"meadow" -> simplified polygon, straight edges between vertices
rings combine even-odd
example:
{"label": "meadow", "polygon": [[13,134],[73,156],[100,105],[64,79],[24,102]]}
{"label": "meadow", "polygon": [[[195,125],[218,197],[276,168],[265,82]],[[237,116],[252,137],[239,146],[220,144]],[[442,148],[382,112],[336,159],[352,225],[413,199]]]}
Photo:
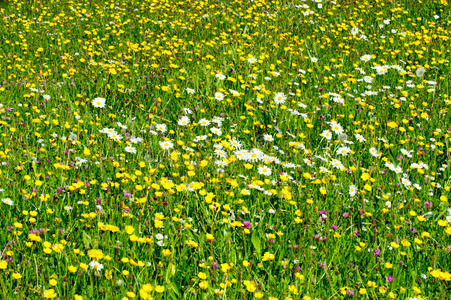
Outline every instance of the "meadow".
{"label": "meadow", "polygon": [[33,1],[13,0],[0,3],[0,299],[449,299],[451,275],[450,140],[451,135],[450,50],[451,7],[448,0],[301,0],[293,1],[195,0]]}

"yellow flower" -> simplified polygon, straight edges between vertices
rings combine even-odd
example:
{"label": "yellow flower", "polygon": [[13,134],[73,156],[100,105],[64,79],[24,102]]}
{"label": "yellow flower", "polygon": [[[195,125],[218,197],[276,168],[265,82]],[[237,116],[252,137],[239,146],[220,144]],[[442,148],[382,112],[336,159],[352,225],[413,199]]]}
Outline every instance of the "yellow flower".
{"label": "yellow flower", "polygon": [[256,291],[256,287],[254,283],[252,282],[248,282],[248,284],[245,283],[246,287],[246,289],[247,291],[252,293]]}
{"label": "yellow flower", "polygon": [[44,291],[44,298],[51,299],[56,298],[57,294],[56,293],[53,289],[48,289]]}
{"label": "yellow flower", "polygon": [[163,293],[165,289],[164,286],[157,285],[155,288],[155,291],[158,293]]}
{"label": "yellow flower", "polygon": [[412,244],[407,240],[405,239],[401,241],[401,244],[406,247],[408,247]]}
{"label": "yellow flower", "polygon": [[146,292],[147,293],[149,293],[153,291],[153,287],[152,284],[144,284],[142,288],[142,290]]}
{"label": "yellow flower", "polygon": [[97,261],[101,260],[104,256],[101,250],[97,249],[92,249],[88,251],[88,256],[92,259]]}
{"label": "yellow flower", "polygon": [[125,232],[130,235],[134,232],[135,228],[134,230],[133,226],[126,226],[125,228]]}
{"label": "yellow flower", "polygon": [[13,279],[16,279],[17,280],[22,278],[22,275],[19,273],[13,273],[12,275]]}
{"label": "yellow flower", "polygon": [[397,123],[393,121],[389,122],[388,121],[387,126],[390,128],[396,128],[397,127]]}
{"label": "yellow flower", "polygon": [[361,175],[361,179],[364,181],[366,181],[370,179],[372,177],[368,174],[370,173],[364,173]]}
{"label": "yellow flower", "polygon": [[269,252],[265,252],[263,256],[262,261],[271,261],[275,259],[275,258],[274,254],[273,254]]}
{"label": "yellow flower", "polygon": [[400,245],[395,242],[391,242],[391,244],[390,244],[392,248],[396,249],[400,247]]}
{"label": "yellow flower", "polygon": [[69,267],[68,265],[68,271],[71,273],[75,273],[76,272],[78,268],[75,266],[70,265]]}
{"label": "yellow flower", "polygon": [[0,263],[0,269],[3,270],[7,268],[7,262],[3,260],[1,260]]}
{"label": "yellow flower", "polygon": [[51,279],[49,282],[50,286],[56,286],[57,285],[57,281],[55,279]]}
{"label": "yellow flower", "polygon": [[206,280],[202,281],[199,283],[199,287],[204,290],[208,288],[209,284],[208,285],[208,281],[204,281]]}
{"label": "yellow flower", "polygon": [[206,273],[202,272],[199,272],[198,275],[199,278],[205,280],[207,277]]}
{"label": "yellow flower", "polygon": [[74,296],[74,300],[83,300],[83,297],[79,295],[75,294]]}

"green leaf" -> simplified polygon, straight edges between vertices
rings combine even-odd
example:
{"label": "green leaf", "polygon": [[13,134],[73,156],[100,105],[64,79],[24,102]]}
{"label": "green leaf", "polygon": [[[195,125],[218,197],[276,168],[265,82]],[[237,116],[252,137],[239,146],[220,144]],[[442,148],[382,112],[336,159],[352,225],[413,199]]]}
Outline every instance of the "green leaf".
{"label": "green leaf", "polygon": [[255,231],[254,231],[251,238],[251,241],[255,249],[258,256],[259,258],[261,254],[261,243],[260,239]]}

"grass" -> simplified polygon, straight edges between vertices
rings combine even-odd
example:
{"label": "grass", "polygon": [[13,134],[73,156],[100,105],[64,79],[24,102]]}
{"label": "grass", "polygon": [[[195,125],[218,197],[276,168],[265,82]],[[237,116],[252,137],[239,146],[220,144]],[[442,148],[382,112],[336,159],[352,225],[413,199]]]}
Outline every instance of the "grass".
{"label": "grass", "polygon": [[451,215],[449,204],[450,176],[449,6],[448,1],[151,1],[0,1],[0,196],[2,209],[0,215],[0,291],[2,299],[119,299],[207,299],[211,298],[316,299],[360,298],[365,299],[446,299],[449,290]]}

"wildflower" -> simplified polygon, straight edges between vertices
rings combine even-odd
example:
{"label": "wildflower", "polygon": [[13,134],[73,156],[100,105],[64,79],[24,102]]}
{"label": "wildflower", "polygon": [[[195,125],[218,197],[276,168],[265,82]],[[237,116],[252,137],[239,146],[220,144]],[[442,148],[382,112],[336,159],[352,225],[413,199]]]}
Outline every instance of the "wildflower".
{"label": "wildflower", "polygon": [[209,286],[208,281],[204,280],[199,283],[199,287],[204,290],[206,290],[208,287]]}
{"label": "wildflower", "polygon": [[328,130],[326,130],[322,132],[321,135],[322,137],[328,140],[331,140],[332,136],[332,133]]}
{"label": "wildflower", "polygon": [[221,73],[217,73],[215,76],[217,79],[222,80],[226,79],[226,76]]}
{"label": "wildflower", "polygon": [[5,270],[7,267],[7,261],[3,260],[1,260],[0,263],[0,268],[1,270]]}
{"label": "wildflower", "polygon": [[105,267],[102,264],[96,261],[91,261],[89,264],[89,265],[91,268],[92,269],[97,270],[95,271],[100,271]]}
{"label": "wildflower", "polygon": [[5,204],[11,206],[15,205],[14,204],[14,202],[9,198],[3,198],[1,201]]}
{"label": "wildflower", "polygon": [[424,73],[425,75],[426,70],[424,68],[420,67],[416,70],[416,73],[415,73],[417,77],[423,77]]}
{"label": "wildflower", "polygon": [[124,150],[129,153],[136,153],[136,148],[130,146],[126,146]]}
{"label": "wildflower", "polygon": [[156,124],[156,130],[161,132],[164,133],[167,131],[167,126],[164,124]]}
{"label": "wildflower", "polygon": [[285,103],[286,97],[284,93],[281,92],[277,93],[274,97],[274,102],[277,104],[281,104]]}
{"label": "wildflower", "polygon": [[265,252],[262,258],[262,261],[270,261],[274,260],[275,257],[274,254],[273,254],[269,252]]}
{"label": "wildflower", "polygon": [[258,169],[258,173],[261,175],[267,176],[271,175],[272,172],[270,168],[266,166],[259,166]]}
{"label": "wildflower", "polygon": [[360,57],[361,60],[365,62],[369,61],[370,59],[371,61],[372,56],[370,55],[364,55]]}
{"label": "wildflower", "polygon": [[105,106],[105,99],[100,97],[99,97],[92,99],[92,105],[97,108],[104,108]]}
{"label": "wildflower", "polygon": [[104,259],[104,255],[101,250],[96,249],[92,249],[88,251],[88,255],[90,258],[96,260],[94,261],[98,261],[102,259],[103,257]]}
{"label": "wildflower", "polygon": [[209,126],[211,122],[209,120],[202,118],[204,119],[200,119],[199,122],[198,122],[200,126]]}
{"label": "wildflower", "polygon": [[252,58],[248,58],[247,61],[251,64],[258,62],[256,61],[258,60],[254,57],[250,57]]}
{"label": "wildflower", "polygon": [[178,121],[178,125],[183,126],[187,126],[190,122],[189,118],[186,116],[182,116]]}
{"label": "wildflower", "polygon": [[222,130],[219,128],[214,127],[210,128],[210,131],[214,134],[220,136],[222,135]]}
{"label": "wildflower", "polygon": [[159,143],[160,147],[164,150],[168,150],[173,148],[173,143],[170,141],[160,141]]}
{"label": "wildflower", "polygon": [[57,295],[54,289],[46,289],[44,292],[44,293],[43,297],[49,299],[50,299],[56,298]]}
{"label": "wildflower", "polygon": [[379,156],[379,154],[376,148],[373,147],[372,149],[371,147],[369,151],[372,156],[378,158]]}
{"label": "wildflower", "polygon": [[356,186],[354,185],[350,185],[349,188],[349,195],[352,197],[354,197],[357,193],[358,190]]}
{"label": "wildflower", "polygon": [[215,99],[219,101],[222,101],[224,98],[224,94],[220,92],[216,92],[214,96]]}

